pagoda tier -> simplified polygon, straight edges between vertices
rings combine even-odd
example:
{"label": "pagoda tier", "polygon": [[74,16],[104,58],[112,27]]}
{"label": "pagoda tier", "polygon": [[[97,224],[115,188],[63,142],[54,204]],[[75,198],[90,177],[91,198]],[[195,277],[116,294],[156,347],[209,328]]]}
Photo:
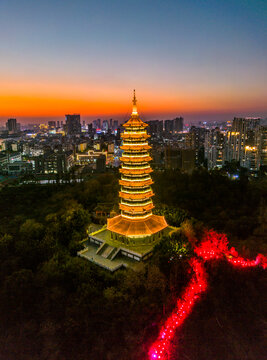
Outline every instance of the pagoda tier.
{"label": "pagoda tier", "polygon": [[[119,192],[119,196],[123,199],[127,199],[136,200],[142,199],[144,196],[142,192],[140,193],[132,192],[134,193],[128,192]],[[153,196],[155,196],[154,195],[153,191],[149,190],[146,193],[146,197],[149,198]]]}
{"label": "pagoda tier", "polygon": [[152,204],[151,202],[147,204],[146,205],[141,203],[140,204],[138,203],[133,206],[133,204],[120,203],[119,205],[120,209],[125,211],[129,213],[131,213],[138,214],[136,213],[142,214],[144,210],[145,211],[152,210],[152,208],[154,208],[153,202]]}
{"label": "pagoda tier", "polygon": [[149,138],[151,136],[145,132],[133,132],[126,134],[122,133],[121,136],[122,139],[128,138],[126,139],[141,140],[145,140]]}
{"label": "pagoda tier", "polygon": [[118,170],[123,174],[127,175],[128,174],[137,174],[135,175],[147,174],[151,173],[153,171],[150,167],[146,168],[137,168],[131,167],[133,168],[126,167],[128,168],[124,167],[126,168],[122,168]]}
{"label": "pagoda tier", "polygon": [[148,125],[142,121],[139,117],[136,106],[136,99],[134,94],[132,115],[130,119],[123,125],[125,129],[122,135],[123,142],[121,149],[124,151],[121,157],[121,169],[120,167],[121,178],[119,181],[121,188],[119,195],[121,199],[119,206],[121,211],[121,215],[108,220],[107,228],[111,231],[122,235],[135,237],[146,236],[157,233],[168,226],[163,216],[152,215],[152,210],[154,206],[151,198],[154,194],[151,188],[153,182],[150,175],[152,171],[149,163],[152,159],[150,156],[149,151],[151,148],[147,141],[149,137],[146,130]]}

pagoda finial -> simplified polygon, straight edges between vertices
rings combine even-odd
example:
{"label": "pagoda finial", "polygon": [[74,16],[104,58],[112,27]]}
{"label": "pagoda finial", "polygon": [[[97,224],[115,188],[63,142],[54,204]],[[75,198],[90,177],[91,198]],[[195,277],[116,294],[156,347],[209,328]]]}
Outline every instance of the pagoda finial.
{"label": "pagoda finial", "polygon": [[135,88],[133,91],[134,96],[133,97],[133,104],[136,105],[137,99],[136,101]]}
{"label": "pagoda finial", "polygon": [[133,99],[132,103],[133,101],[133,106],[132,115],[138,115],[136,103],[137,103],[135,92],[135,88],[133,91]]}

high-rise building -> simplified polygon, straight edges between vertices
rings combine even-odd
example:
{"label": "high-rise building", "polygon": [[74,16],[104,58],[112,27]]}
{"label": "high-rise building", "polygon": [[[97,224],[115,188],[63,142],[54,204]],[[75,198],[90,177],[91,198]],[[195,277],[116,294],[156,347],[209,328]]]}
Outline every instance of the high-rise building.
{"label": "high-rise building", "polygon": [[148,133],[153,136],[158,136],[162,135],[163,131],[163,121],[157,120],[150,120],[152,121],[147,121],[148,126],[149,125],[148,129]]}
{"label": "high-rise building", "polygon": [[260,164],[259,158],[260,134],[260,118],[234,118],[231,130],[228,131],[227,136],[225,148],[224,160],[230,162],[233,160],[239,162],[241,166],[248,168],[251,171],[258,171]]}
{"label": "high-rise building", "polygon": [[164,124],[165,132],[168,134],[174,134],[183,131],[183,123],[184,119],[182,117],[178,117],[172,120],[165,120]]}
{"label": "high-rise building", "polygon": [[97,120],[93,120],[92,125],[93,123],[93,129],[101,129],[101,119],[95,119]]}
{"label": "high-rise building", "polygon": [[259,169],[259,156],[258,147],[256,146],[245,145],[244,160],[242,164],[245,168],[246,168],[252,173],[257,172]]}
{"label": "high-rise building", "polygon": [[109,125],[108,120],[104,120],[102,126],[102,130],[106,132],[108,131],[109,127]]}
{"label": "high-rise building", "polygon": [[260,165],[263,166],[267,166],[267,125],[260,127]]}
{"label": "high-rise building", "polygon": [[48,128],[51,129],[55,129],[56,127],[56,121],[48,121]]}
{"label": "high-rise building", "polygon": [[208,169],[212,169],[216,167],[221,168],[223,164],[223,160],[224,140],[224,136],[222,132],[220,132],[220,130],[217,126],[217,128],[207,131],[205,137],[205,158],[207,159],[207,163]]}
{"label": "high-rise building", "polygon": [[93,120],[92,124],[93,128],[93,129],[97,129],[97,120]]}
{"label": "high-rise building", "polygon": [[114,120],[113,125],[113,131],[118,129],[118,120]]}
{"label": "high-rise building", "polygon": [[15,118],[12,118],[8,119],[8,120],[6,124],[6,129],[11,133],[16,133],[17,131],[17,120]]}
{"label": "high-rise building", "polygon": [[204,147],[205,139],[205,135],[207,131],[205,128],[195,127],[196,126],[191,126],[190,130],[186,135],[186,147],[189,148],[199,149],[200,147]]}
{"label": "high-rise building", "polygon": [[194,149],[195,151],[195,160],[197,165],[201,165],[204,160],[204,153],[205,135],[207,131],[205,128],[203,128],[192,126],[189,131],[186,135],[185,141],[185,145],[187,149]]}
{"label": "high-rise building", "polygon": [[171,120],[165,120],[164,125],[165,132],[168,134],[173,133],[173,121]]}
{"label": "high-rise building", "polygon": [[173,129],[175,133],[178,132],[184,131],[183,130],[183,124],[184,120],[183,117],[178,117],[173,120],[174,122],[174,124]]}
{"label": "high-rise building", "polygon": [[121,127],[118,127],[116,130],[116,140],[119,141],[121,136],[120,137],[121,131]]}
{"label": "high-rise building", "polygon": [[65,115],[66,125],[66,131],[67,135],[76,135],[81,133],[81,129],[80,116],[79,114],[71,114],[73,115],[67,114],[69,115]]}
{"label": "high-rise building", "polygon": [[91,123],[89,124],[88,125],[88,133],[91,134],[92,134],[93,130],[93,124]]}

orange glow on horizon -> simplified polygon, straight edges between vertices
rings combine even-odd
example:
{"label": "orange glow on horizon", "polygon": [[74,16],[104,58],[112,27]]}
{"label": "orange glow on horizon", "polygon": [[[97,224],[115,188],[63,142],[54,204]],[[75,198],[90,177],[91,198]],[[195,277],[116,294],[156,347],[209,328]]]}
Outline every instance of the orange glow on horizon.
{"label": "orange glow on horizon", "polygon": [[[78,113],[87,116],[106,116],[110,115],[117,116],[124,116],[131,113],[131,106],[128,93],[114,92],[110,92],[106,91],[100,95],[98,90],[92,97],[92,91],[90,91],[88,96],[78,94],[74,92],[75,96],[71,97],[65,93],[63,97],[56,94],[49,96],[45,94],[35,95],[30,93],[28,94],[0,94],[0,117],[44,117],[63,116],[68,113]],[[169,114],[174,113],[181,114],[203,112],[223,112],[240,110],[245,111],[252,111],[256,108],[258,111],[265,110],[266,105],[254,99],[245,98],[238,98],[232,94],[212,96],[203,93],[199,94],[186,94],[180,93],[176,95],[170,95],[140,91],[139,100],[140,98],[139,107],[141,116],[147,114]]]}

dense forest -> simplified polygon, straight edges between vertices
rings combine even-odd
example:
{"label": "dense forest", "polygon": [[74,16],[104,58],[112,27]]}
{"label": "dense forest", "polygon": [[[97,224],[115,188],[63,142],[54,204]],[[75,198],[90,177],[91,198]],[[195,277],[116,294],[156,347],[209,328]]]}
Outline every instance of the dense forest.
{"label": "dense forest", "polygon": [[[267,247],[267,179],[248,180],[245,176],[237,180],[232,180],[216,171],[210,172],[200,169],[189,175],[174,171],[154,172],[154,183],[156,212],[165,215],[169,224],[180,228],[171,237],[165,238],[156,246],[154,255],[148,263],[140,263],[138,271],[122,270],[112,274],[77,256],[81,240],[87,236],[86,229],[91,222],[103,222],[104,219],[95,218],[94,209],[107,205],[116,212],[118,208],[118,174],[109,173],[93,176],[84,182],[59,185],[25,185],[4,187],[0,193],[0,317],[0,360],[126,360],[146,360],[148,348],[157,336],[161,325],[173,308],[177,297],[188,281],[188,259],[192,253],[192,241],[200,241],[205,229],[213,229],[227,234],[230,244],[235,246],[244,256],[252,257],[259,252],[266,253]],[[208,291],[197,305],[177,336],[170,359],[193,360],[264,360],[264,332],[267,326],[264,311],[266,288],[266,276],[263,269],[250,269],[239,271],[221,261],[206,265],[210,281]]]}

